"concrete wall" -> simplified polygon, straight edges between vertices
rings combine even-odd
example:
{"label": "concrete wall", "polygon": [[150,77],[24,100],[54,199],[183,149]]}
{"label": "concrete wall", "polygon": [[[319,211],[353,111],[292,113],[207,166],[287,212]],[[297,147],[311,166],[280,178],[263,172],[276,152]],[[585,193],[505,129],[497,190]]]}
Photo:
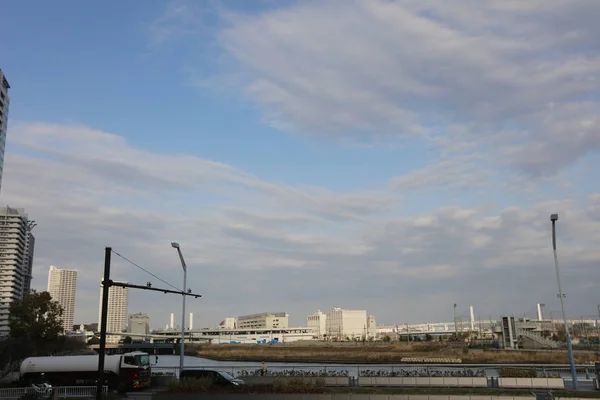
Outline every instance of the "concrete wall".
{"label": "concrete wall", "polygon": [[561,378],[498,378],[498,387],[503,388],[537,388],[560,389],[565,389],[564,380]]}
{"label": "concrete wall", "polygon": [[[157,393],[152,396],[152,400],[170,400],[176,396],[177,400],[194,400],[198,399],[231,400],[250,398],[258,400],[325,400],[534,400],[534,396],[471,396],[425,395],[381,394],[353,394],[349,393],[323,394],[280,394],[276,393],[264,394],[253,394],[249,396],[243,393],[239,394],[199,393],[174,393],[164,393]],[[572,400],[584,400],[582,399],[569,399]]]}

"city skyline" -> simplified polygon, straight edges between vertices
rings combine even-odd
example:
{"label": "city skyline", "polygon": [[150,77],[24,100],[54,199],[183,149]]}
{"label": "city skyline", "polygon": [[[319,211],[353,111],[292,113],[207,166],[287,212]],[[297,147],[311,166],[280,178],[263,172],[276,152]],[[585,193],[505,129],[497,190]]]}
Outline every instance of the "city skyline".
{"label": "city skyline", "polygon": [[[319,308],[367,309],[379,322],[449,320],[456,302],[466,317],[471,303],[482,316],[511,315],[522,307],[533,316],[536,302],[546,303],[548,310],[560,310],[552,252],[550,214],[557,213],[558,253],[569,319],[596,313],[600,283],[595,277],[600,258],[600,192],[594,179],[600,163],[600,68],[596,42],[600,29],[594,17],[600,3],[585,0],[512,3],[456,1],[450,8],[444,0],[393,2],[378,0],[272,3],[229,0],[202,6],[192,0],[149,1],[142,8],[134,4],[69,4],[69,9],[41,3],[33,16],[28,5],[13,1],[3,7],[2,69],[10,83],[10,114],[0,195],[0,204],[22,208],[37,221],[32,288],[43,291],[48,265],[79,270],[75,322],[95,322],[101,277],[106,246],[167,281],[168,286],[119,256],[113,256],[112,279],[157,287],[182,287],[181,263],[169,243],[179,242],[188,265],[187,286],[204,297],[186,302],[197,326],[212,324],[231,313],[248,314],[263,310],[286,309],[295,324]],[[158,327],[167,323],[169,314],[182,309],[179,297],[131,290],[128,309],[147,312]]]}

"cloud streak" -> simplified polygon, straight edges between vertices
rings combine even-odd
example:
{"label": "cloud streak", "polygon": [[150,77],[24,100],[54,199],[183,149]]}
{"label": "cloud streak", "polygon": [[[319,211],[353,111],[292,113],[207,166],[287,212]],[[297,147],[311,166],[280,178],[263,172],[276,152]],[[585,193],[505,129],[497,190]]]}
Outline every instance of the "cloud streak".
{"label": "cloud streak", "polygon": [[[477,141],[479,151],[497,156],[499,161],[531,176],[551,176],[591,152],[597,151],[600,134],[596,121],[597,97],[600,81],[600,60],[594,39],[600,31],[592,16],[600,16],[600,4],[590,0],[533,2],[520,4],[497,1],[482,2],[456,1],[451,6],[442,0],[393,2],[385,0],[360,1],[300,2],[256,15],[246,15],[232,11],[222,14],[225,23],[217,38],[239,76],[244,92],[263,109],[266,120],[276,127],[327,136],[369,136],[386,135],[421,138],[432,131],[432,125],[463,125],[471,138]],[[567,129],[547,125],[562,113],[575,128]],[[501,155],[520,143],[524,153],[504,160]],[[506,132],[511,126],[521,132],[517,139]],[[562,144],[574,136],[578,138],[566,148]]]}
{"label": "cloud streak", "polygon": [[[477,305],[493,315],[555,297],[553,276],[546,271],[551,263],[548,216],[552,212],[560,212],[560,255],[566,266],[565,287],[582,288],[569,302],[584,309],[596,287],[582,287],[600,259],[595,246],[599,239],[600,220],[595,217],[600,206],[600,194],[591,195],[580,208],[570,201],[547,202],[520,207],[476,209],[457,207],[436,209],[413,216],[403,216],[401,204],[391,201],[391,193],[339,193],[320,188],[303,189],[283,184],[275,185],[229,165],[188,155],[168,155],[134,148],[119,136],[84,127],[38,123],[15,125],[10,134],[15,138],[5,163],[5,202],[25,207],[38,223],[34,286],[43,288],[48,265],[80,269],[81,281],[77,302],[77,322],[95,321],[104,246],[108,246],[178,286],[177,258],[168,244],[175,239],[182,244],[190,269],[189,286],[204,295],[202,302],[191,306],[199,321],[208,326],[228,315],[273,308],[276,303],[292,314],[294,323],[303,323],[305,314],[318,307],[367,307],[383,322],[420,321],[425,309],[430,319],[444,319],[448,312],[434,306],[451,291],[457,301],[466,304],[484,296],[508,299],[500,304],[478,300]],[[157,326],[178,308],[176,299],[160,299],[144,293],[132,293],[130,311],[148,310]],[[117,257],[114,262],[114,277],[144,284],[151,278]],[[523,291],[509,282],[491,286],[491,280],[517,279],[524,276],[537,276],[534,288]],[[227,203],[204,201],[201,208],[192,206],[213,192],[227,197]],[[389,304],[411,304],[418,297],[421,306],[399,310]],[[192,177],[190,184],[183,184],[183,176]]]}

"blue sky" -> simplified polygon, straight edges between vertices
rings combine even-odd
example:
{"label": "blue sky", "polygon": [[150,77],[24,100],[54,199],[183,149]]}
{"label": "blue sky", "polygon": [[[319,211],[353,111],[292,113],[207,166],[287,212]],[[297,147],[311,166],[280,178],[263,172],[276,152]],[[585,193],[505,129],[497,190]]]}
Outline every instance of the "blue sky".
{"label": "blue sky", "polygon": [[[452,8],[441,0],[328,2],[217,1],[199,2],[181,0],[85,3],[65,0],[58,4],[18,1],[4,3],[0,40],[0,65],[12,87],[2,202],[24,207],[38,221],[35,286],[43,289],[48,265],[81,270],[76,320],[96,319],[96,268],[103,246],[117,243],[148,268],[170,275],[172,271],[164,266],[174,256],[160,243],[177,239],[184,244],[192,264],[241,295],[228,302],[205,286],[205,275],[190,278],[208,292],[199,319],[212,323],[227,315],[273,308],[289,310],[298,324],[315,308],[364,307],[387,323],[448,318],[448,311],[435,306],[442,301],[472,303],[485,314],[516,311],[523,303],[552,302],[552,275],[535,291],[514,290],[512,303],[500,304],[464,291],[465,280],[512,276],[502,268],[527,268],[532,277],[548,265],[547,214],[564,213],[566,254],[574,268],[566,281],[583,287],[573,306],[584,312],[596,288],[583,277],[600,256],[592,244],[599,231],[596,173],[600,146],[598,88],[600,68],[595,19],[600,7],[595,1],[576,0],[570,8],[555,0],[543,5],[457,2]],[[142,293],[131,299],[132,313],[151,298]],[[171,304],[158,306],[153,319],[166,320]],[[388,305],[415,300],[421,305],[398,311]],[[75,254],[69,251],[68,237],[82,244]],[[399,290],[380,292],[397,278]],[[349,295],[364,283],[364,298]],[[279,285],[271,297],[257,294]],[[252,291],[253,301],[244,300],[244,290]],[[126,279],[146,279],[125,271]],[[232,268],[239,280],[222,272]]]}

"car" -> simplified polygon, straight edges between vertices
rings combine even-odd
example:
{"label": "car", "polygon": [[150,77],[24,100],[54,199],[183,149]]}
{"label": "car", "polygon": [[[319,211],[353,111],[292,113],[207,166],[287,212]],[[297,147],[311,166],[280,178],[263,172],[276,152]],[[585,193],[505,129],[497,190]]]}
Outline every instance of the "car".
{"label": "car", "polygon": [[188,379],[210,379],[213,386],[218,386],[222,387],[233,386],[237,387],[240,386],[244,386],[245,382],[243,380],[236,378],[227,372],[223,371],[206,369],[198,368],[185,368],[180,374],[179,380]]}

